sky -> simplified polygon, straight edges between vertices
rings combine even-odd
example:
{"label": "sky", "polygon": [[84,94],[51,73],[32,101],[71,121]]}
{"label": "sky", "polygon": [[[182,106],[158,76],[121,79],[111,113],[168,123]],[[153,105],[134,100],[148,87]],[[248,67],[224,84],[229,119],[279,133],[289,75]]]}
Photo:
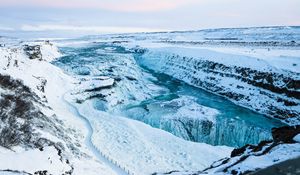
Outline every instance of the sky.
{"label": "sky", "polygon": [[163,31],[186,30],[195,30],[211,28],[238,27],[263,26],[300,26],[300,0],[0,0],[0,31],[42,32],[55,31],[64,31],[88,33],[117,33],[140,32]]}

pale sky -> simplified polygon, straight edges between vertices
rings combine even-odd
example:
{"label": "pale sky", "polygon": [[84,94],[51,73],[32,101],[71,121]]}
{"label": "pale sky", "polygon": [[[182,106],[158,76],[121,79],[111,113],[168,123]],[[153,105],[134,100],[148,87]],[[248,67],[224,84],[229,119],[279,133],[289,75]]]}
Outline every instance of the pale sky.
{"label": "pale sky", "polygon": [[105,33],[128,32],[155,31],[178,30],[195,30],[209,28],[234,27],[265,26],[300,25],[300,0],[0,0],[0,30],[5,31],[79,31],[87,33]]}

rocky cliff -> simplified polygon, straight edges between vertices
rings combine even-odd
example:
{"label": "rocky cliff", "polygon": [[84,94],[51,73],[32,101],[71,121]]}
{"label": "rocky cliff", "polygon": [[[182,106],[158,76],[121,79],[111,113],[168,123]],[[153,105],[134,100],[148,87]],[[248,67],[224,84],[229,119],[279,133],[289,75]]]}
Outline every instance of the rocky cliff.
{"label": "rocky cliff", "polygon": [[[273,117],[292,125],[300,123],[300,95],[299,91],[300,87],[300,73],[276,68],[263,60],[257,58],[251,57],[227,54],[221,54],[210,50],[174,48],[164,48],[162,49],[150,49],[143,54],[139,59],[145,66],[156,71],[164,73],[192,85],[225,97],[237,104],[248,108],[271,117]],[[140,50],[137,51],[140,55]]]}

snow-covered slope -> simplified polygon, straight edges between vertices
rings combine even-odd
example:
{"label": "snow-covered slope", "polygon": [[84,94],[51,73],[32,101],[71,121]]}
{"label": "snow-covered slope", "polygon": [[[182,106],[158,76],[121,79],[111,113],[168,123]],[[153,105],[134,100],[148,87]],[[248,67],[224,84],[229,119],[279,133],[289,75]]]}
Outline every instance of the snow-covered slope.
{"label": "snow-covered slope", "polygon": [[[115,174],[110,168],[102,162],[98,162],[96,158],[87,148],[84,142],[84,138],[87,132],[85,127],[80,120],[75,117],[68,109],[66,105],[61,99],[64,93],[74,86],[72,78],[67,76],[59,69],[47,62],[52,60],[60,55],[56,47],[46,41],[45,43],[30,43],[23,45],[0,48],[0,69],[1,83],[0,90],[2,103],[8,105],[8,109],[1,105],[1,123],[0,132],[2,132],[1,142],[0,171],[11,172],[9,171],[29,173],[32,174],[46,172],[49,174],[82,174],[83,172],[89,174],[98,174],[100,170],[104,174]],[[27,47],[38,48],[29,53]],[[16,127],[19,129],[14,131],[12,127]],[[15,106],[15,109],[10,106]]]}

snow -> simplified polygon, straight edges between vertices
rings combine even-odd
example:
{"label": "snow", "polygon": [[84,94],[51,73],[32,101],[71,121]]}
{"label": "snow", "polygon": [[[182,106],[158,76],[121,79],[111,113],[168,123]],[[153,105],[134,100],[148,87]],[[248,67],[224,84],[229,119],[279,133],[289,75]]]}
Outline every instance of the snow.
{"label": "snow", "polygon": [[230,66],[235,66],[249,68],[256,70],[265,71],[276,72],[280,72],[281,74],[280,68],[279,70],[270,65],[265,59],[260,59],[260,58],[243,55],[233,54],[218,52],[212,50],[200,48],[191,48],[171,47],[164,47],[160,48],[150,48],[149,51],[148,55],[154,54],[159,55],[180,55],[185,56],[191,58],[213,61],[219,63]]}
{"label": "snow", "polygon": [[50,62],[57,58],[60,58],[58,57],[62,56],[58,50],[58,48],[54,45],[50,43],[44,43],[46,44],[41,44],[41,50],[42,56],[45,61]]}
{"label": "snow", "polygon": [[229,155],[232,149],[232,148],[221,146],[215,147],[207,144],[190,142],[179,138],[167,132],[149,126],[141,122],[117,116],[112,117],[110,114],[92,109],[92,101],[88,101],[78,106],[79,112],[91,122],[94,132],[92,139],[93,143],[101,152],[126,170],[134,174],[150,174],[156,172],[165,172],[177,169],[182,170],[201,169],[209,166],[212,162]]}
{"label": "snow", "polygon": [[300,143],[300,134],[296,135],[293,139],[294,141]]}
{"label": "snow", "polygon": [[114,83],[114,79],[113,79],[109,77],[102,76],[98,77],[93,77],[89,79],[84,79],[84,81],[81,81],[80,87],[79,85],[78,87],[79,91],[80,89],[84,89],[86,91],[91,91],[95,89],[104,88],[112,86]]}
{"label": "snow", "polygon": [[286,70],[294,72],[300,73],[300,50],[298,49],[286,49],[260,48],[252,49],[254,48],[236,47],[208,47],[210,48],[205,48],[207,49],[223,53],[226,53],[240,55],[245,55],[266,61],[269,65],[276,67],[278,69]]}
{"label": "snow", "polygon": [[280,41],[284,42],[299,41],[300,39],[300,31],[298,27],[281,26],[283,27],[263,27],[241,28],[231,28],[211,29],[207,29],[196,31],[190,31],[168,32],[145,33],[125,34],[114,34],[110,35],[90,36],[84,37],[80,39],[98,40],[101,41],[103,40],[108,41],[112,40],[125,41],[133,41],[131,40],[143,41],[147,40],[154,41],[179,41],[190,42],[213,41],[215,40],[220,41],[246,41],[250,42],[261,41]]}
{"label": "snow", "polygon": [[187,119],[204,120],[213,121],[211,122],[215,123],[215,116],[219,114],[218,110],[204,106],[200,105],[196,103],[194,98],[187,96],[181,96],[183,97],[173,100],[172,100],[169,102],[165,102],[161,104],[162,107],[166,107],[173,106],[179,107],[175,114],[172,114],[164,116],[164,118],[179,119]]}
{"label": "snow", "polygon": [[279,145],[274,148],[273,148],[271,152],[266,154],[267,155],[260,156],[256,156],[254,155],[249,157],[244,161],[230,169],[238,169],[238,170],[243,172],[249,170],[255,170],[259,168],[261,169],[284,161],[287,160],[296,158],[300,156],[300,144],[296,143],[298,144],[287,144]]}
{"label": "snow", "polygon": [[14,152],[6,150],[4,152],[2,148],[0,150],[0,169],[3,170],[9,169],[10,170],[15,170],[27,172],[33,174],[37,171],[46,170],[51,174],[62,174],[66,172],[71,170],[71,167],[65,163],[60,161],[60,158],[57,151],[54,147],[47,147],[42,151],[38,150],[38,149],[19,152]]}
{"label": "snow", "polygon": [[[75,104],[73,93],[79,90],[90,90],[112,86],[116,82],[112,77],[98,76],[85,79],[78,80],[65,74],[62,70],[48,63],[61,56],[56,46],[48,43],[40,42],[41,50],[44,61],[34,60],[29,60],[20,46],[9,48],[0,46],[0,73],[10,75],[15,78],[23,80],[24,84],[32,88],[41,98],[46,99],[48,108],[39,106],[46,115],[56,115],[69,128],[70,136],[79,143],[81,153],[75,157],[70,154],[70,162],[74,168],[73,174],[83,174],[96,175],[100,173],[105,175],[116,174],[150,174],[156,172],[165,172],[177,170],[182,171],[195,171],[203,169],[209,166],[215,161],[230,155],[232,148],[223,146],[213,146],[202,143],[196,143],[181,139],[165,131],[151,127],[141,122],[94,109],[95,105],[93,101],[86,101],[81,104]],[[123,44],[128,47],[138,44],[148,48],[147,57],[154,58],[155,65],[158,70],[166,64],[162,58],[178,55],[193,58],[197,60],[204,59],[232,66],[239,66],[261,71],[270,71],[292,76],[299,80],[299,67],[299,49],[276,49],[256,48],[251,50],[240,47],[225,48],[221,47],[203,47],[184,45],[176,45],[152,42],[161,40],[163,34],[159,33],[151,36],[144,34],[132,34],[137,38],[147,38],[139,42]],[[46,169],[52,174],[59,174],[70,170],[70,166],[61,160],[54,147],[47,147],[42,151],[35,149],[26,150],[16,147],[11,151],[0,147],[0,169],[9,169],[33,173],[37,171]],[[279,145],[265,156],[258,157],[253,155],[240,164],[234,167],[243,170],[252,170],[269,166],[277,162],[300,156],[299,149],[299,143],[294,144]],[[169,105],[173,103],[186,103],[173,115],[164,117],[175,118],[185,118],[206,120],[215,122],[218,111],[210,108],[193,103],[186,99],[182,98],[161,105]],[[274,99],[260,99],[258,88],[229,78],[218,81],[224,87],[224,91],[233,88],[236,92],[251,96],[250,102],[254,107],[262,109],[265,104],[274,104]],[[166,40],[181,41],[189,41],[202,40],[208,37],[221,37],[225,34],[219,30],[213,31],[217,35],[207,35],[208,31],[185,33],[181,35],[177,33],[165,33]],[[258,29],[246,29],[241,33],[245,34],[244,38],[254,40],[263,36],[266,40],[274,38],[286,41],[293,39],[292,35],[277,36],[283,30],[291,30],[297,33],[297,29],[291,28],[271,29],[274,33],[266,35],[269,30],[265,30],[255,37],[251,34]],[[136,95],[139,100],[145,100],[148,96],[148,89],[155,91],[162,91],[153,84],[147,84],[147,90]],[[67,40],[59,43],[65,46],[78,47],[91,41],[77,41]],[[122,97],[122,90],[107,98],[109,105],[114,106]],[[146,75],[134,70],[128,69],[130,71],[120,70],[119,74],[134,75],[133,79]],[[60,140],[50,133],[37,131],[43,136],[51,140],[71,144]],[[47,80],[44,93],[36,87],[41,84],[41,79]],[[181,71],[175,68],[172,73],[179,73],[183,81],[189,81]],[[236,85],[242,85],[248,88],[244,90],[236,88]],[[199,72],[195,76],[206,79],[204,75]],[[135,91],[135,86],[131,85],[125,88]],[[299,134],[294,138],[295,142],[300,142]],[[113,48],[108,47],[103,50],[114,52]],[[231,30],[234,35],[240,35],[239,31]],[[289,108],[299,112],[299,106]],[[111,91],[107,90],[103,92],[110,95]],[[241,101],[240,105],[248,105]],[[262,103],[252,103],[258,100]],[[72,104],[77,108],[72,110]],[[136,64],[129,62],[130,66]],[[121,59],[116,56],[116,61]]]}
{"label": "snow", "polygon": [[[100,149],[103,158],[98,161],[100,156],[95,155],[87,144],[83,142],[87,136],[88,131],[86,126],[81,119],[75,117],[76,113],[70,109],[70,106],[64,102],[63,97],[68,91],[84,87],[88,89],[111,86],[114,82],[112,78],[100,76],[89,79],[81,84],[76,80],[68,76],[58,68],[45,61],[29,60],[22,50],[18,48],[13,49],[1,48],[1,66],[0,73],[8,74],[16,78],[21,79],[41,97],[45,96],[48,104],[53,110],[41,108],[46,115],[51,115],[55,114],[58,118],[64,121],[67,126],[77,132],[72,132],[74,139],[79,140],[82,146],[81,150],[91,157],[70,158],[70,162],[74,165],[74,174],[80,174],[84,173],[93,174],[97,174],[101,172],[104,174],[120,174],[114,167],[120,166],[122,170],[132,172],[135,174],[148,174],[160,171],[166,171],[174,169],[186,170],[209,166],[212,162],[229,154],[232,148],[226,147],[215,147],[205,144],[189,142],[174,136],[164,131],[153,128],[143,123],[120,117],[113,117],[105,113],[91,109],[92,104],[82,105],[78,106],[80,113],[89,119],[93,128],[92,141],[99,152]],[[22,157],[8,154],[6,157],[12,158],[14,162],[20,162],[27,157],[39,161],[44,167],[55,174],[59,171],[64,170],[64,165],[54,164],[58,166],[54,171],[45,161],[47,155],[36,150],[28,150],[29,152],[21,152]],[[50,61],[54,59],[50,55],[56,55],[56,49],[51,51],[52,46],[47,46],[43,52],[48,53],[42,55],[48,55],[46,60]],[[34,88],[41,83],[39,77],[47,80],[44,93]],[[18,170],[35,171],[38,167],[33,164],[26,169],[27,165],[20,166],[14,167]],[[55,141],[60,141],[55,136],[50,133],[39,132],[45,137]],[[19,60],[18,66],[11,65],[7,66],[8,61]],[[54,152],[50,150],[48,153],[54,156]],[[207,152],[212,153],[207,157]],[[150,87],[155,88],[155,86],[149,85]],[[33,156],[28,157],[28,153]],[[206,157],[205,161],[202,157]],[[6,162],[12,163],[10,160]]]}
{"label": "snow", "polygon": [[10,172],[0,171],[0,175],[28,175],[26,173],[18,172]]}

